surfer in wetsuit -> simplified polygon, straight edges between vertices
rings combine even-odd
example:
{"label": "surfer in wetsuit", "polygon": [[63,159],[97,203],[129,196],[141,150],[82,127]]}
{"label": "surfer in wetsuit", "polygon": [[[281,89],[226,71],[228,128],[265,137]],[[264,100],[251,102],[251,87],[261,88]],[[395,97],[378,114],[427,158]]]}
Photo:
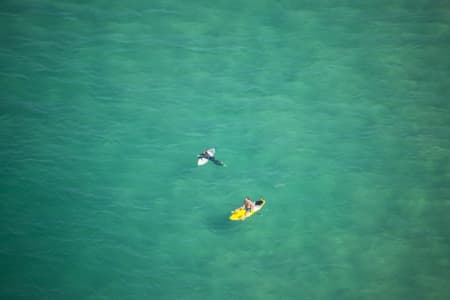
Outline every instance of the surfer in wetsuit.
{"label": "surfer in wetsuit", "polygon": [[206,150],[200,154],[197,155],[197,158],[205,158],[211,161],[217,165],[221,166],[225,166],[226,165],[222,162],[216,159],[215,158],[214,156],[209,154],[208,151],[209,150]]}

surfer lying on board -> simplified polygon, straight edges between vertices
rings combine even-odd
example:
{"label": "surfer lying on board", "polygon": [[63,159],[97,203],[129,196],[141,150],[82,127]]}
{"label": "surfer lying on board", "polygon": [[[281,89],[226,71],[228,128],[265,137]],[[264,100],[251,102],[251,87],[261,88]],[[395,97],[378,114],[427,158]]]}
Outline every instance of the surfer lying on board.
{"label": "surfer lying on board", "polygon": [[[222,166],[226,165],[222,162],[216,159],[215,160],[214,153],[215,155],[215,151],[214,147],[213,149],[207,150],[206,150],[200,154],[197,155],[197,158],[205,158],[211,161],[217,165]],[[214,151],[211,150],[213,150],[214,148]]]}

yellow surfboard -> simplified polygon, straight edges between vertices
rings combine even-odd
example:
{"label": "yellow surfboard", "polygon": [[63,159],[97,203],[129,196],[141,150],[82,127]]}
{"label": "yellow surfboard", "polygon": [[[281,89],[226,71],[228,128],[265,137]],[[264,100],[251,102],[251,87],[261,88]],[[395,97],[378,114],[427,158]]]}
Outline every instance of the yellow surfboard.
{"label": "yellow surfboard", "polygon": [[255,202],[255,208],[251,211],[247,213],[245,209],[241,207],[240,207],[233,211],[229,218],[229,220],[234,221],[243,220],[251,216],[261,209],[265,204],[266,201],[262,198],[261,199]]}

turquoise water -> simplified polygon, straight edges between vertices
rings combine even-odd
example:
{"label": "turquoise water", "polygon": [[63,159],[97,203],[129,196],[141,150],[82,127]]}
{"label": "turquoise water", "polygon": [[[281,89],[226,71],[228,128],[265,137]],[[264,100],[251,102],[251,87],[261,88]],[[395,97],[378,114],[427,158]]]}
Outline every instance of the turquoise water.
{"label": "turquoise water", "polygon": [[[4,1],[1,9],[0,92],[0,143],[1,299],[430,299],[450,299],[450,102],[450,5],[445,1],[143,1],[20,1]],[[228,222],[229,212],[241,204],[245,196],[268,199],[265,208],[244,222]],[[217,149],[217,158],[227,163],[226,169],[210,164],[197,168],[195,154],[214,145]]]}

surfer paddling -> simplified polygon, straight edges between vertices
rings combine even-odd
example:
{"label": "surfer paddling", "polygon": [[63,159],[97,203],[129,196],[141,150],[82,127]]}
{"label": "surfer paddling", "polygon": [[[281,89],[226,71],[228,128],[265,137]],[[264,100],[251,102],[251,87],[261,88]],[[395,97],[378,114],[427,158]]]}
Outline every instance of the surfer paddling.
{"label": "surfer paddling", "polygon": [[215,148],[210,148],[212,149],[206,150],[200,154],[197,155],[198,160],[198,164],[199,166],[204,164],[208,161],[212,161],[215,164],[221,166],[225,166],[225,164],[214,157],[215,153]]}

